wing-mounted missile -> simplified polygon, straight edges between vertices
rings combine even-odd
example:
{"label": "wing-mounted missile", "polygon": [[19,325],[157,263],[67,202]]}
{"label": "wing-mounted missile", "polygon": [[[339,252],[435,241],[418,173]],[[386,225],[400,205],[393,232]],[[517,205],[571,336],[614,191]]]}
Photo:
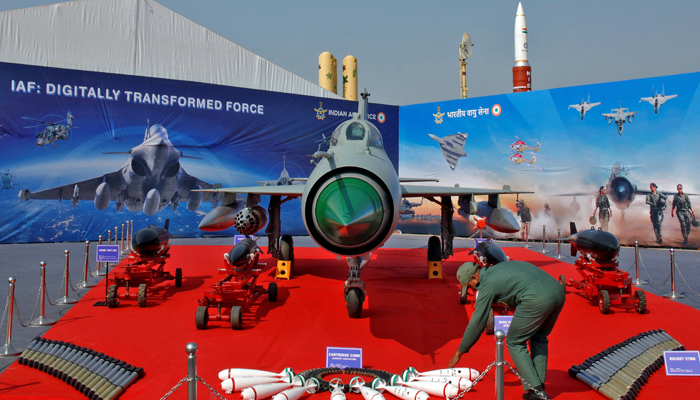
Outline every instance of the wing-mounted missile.
{"label": "wing-mounted missile", "polygon": [[94,204],[96,208],[101,211],[106,209],[109,205],[111,201],[111,189],[108,183],[103,181],[97,188],[95,194]]}
{"label": "wing-mounted missile", "polygon": [[579,232],[577,231],[575,223],[570,222],[571,233],[568,239],[571,245],[571,256],[575,257],[578,251],[585,256],[598,262],[607,262],[615,260],[619,254],[620,244],[617,238],[611,233],[593,228]]}
{"label": "wing-mounted missile", "polygon": [[[520,230],[519,224],[512,213],[501,206],[499,194],[489,195],[489,201],[476,202],[473,195],[460,196],[458,202],[459,208],[458,213],[477,227],[479,227],[480,220],[484,220],[485,225],[498,232],[505,233],[514,233]],[[510,186],[504,185],[504,190],[510,191]]]}
{"label": "wing-mounted missile", "polygon": [[234,225],[236,221],[237,214],[244,208],[245,204],[242,200],[244,199],[235,193],[227,193],[223,193],[222,206],[216,207],[203,218],[199,225],[199,229],[206,231],[217,231],[226,229]]}
{"label": "wing-mounted missile", "polygon": [[[196,211],[199,207],[203,199],[204,193],[191,191],[187,202],[187,206],[188,210],[192,211]],[[196,184],[193,189],[200,190],[203,188],[198,184]]]}
{"label": "wing-mounted missile", "polygon": [[169,249],[169,240],[170,236],[169,231],[169,218],[163,227],[159,227],[154,224],[154,225],[143,228],[136,232],[132,240],[132,248],[135,253],[140,256],[151,257],[157,257],[165,255]]}

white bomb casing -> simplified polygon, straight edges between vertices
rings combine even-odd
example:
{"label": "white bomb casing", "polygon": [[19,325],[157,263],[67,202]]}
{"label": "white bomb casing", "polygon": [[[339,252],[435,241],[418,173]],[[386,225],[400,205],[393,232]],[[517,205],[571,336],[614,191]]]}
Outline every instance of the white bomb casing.
{"label": "white bomb casing", "polygon": [[311,393],[315,393],[320,387],[320,383],[314,378],[312,378],[304,385],[300,387],[296,387],[285,390],[273,396],[271,400],[296,400],[300,398],[305,392]]}
{"label": "white bomb casing", "polygon": [[452,368],[436,370],[421,372],[416,371],[414,367],[409,367],[402,375],[403,381],[410,381],[412,377],[417,376],[455,376],[464,377],[472,381],[476,379],[480,374],[477,370],[469,368]]}
{"label": "white bomb casing", "polygon": [[353,393],[359,393],[363,396],[364,400],[385,400],[384,396],[376,390],[369,387],[365,386],[365,381],[360,377],[356,376],[351,379],[349,385]]}
{"label": "white bomb casing", "polygon": [[292,384],[285,382],[276,383],[264,384],[258,385],[247,388],[241,391],[241,400],[260,400],[268,398],[286,389],[290,388]]}
{"label": "white bomb casing", "polygon": [[401,386],[390,386],[386,385],[388,386],[384,386],[384,390],[401,399],[406,400],[429,400],[430,396],[425,391],[409,387]]}
{"label": "white bomb casing", "polygon": [[218,375],[219,379],[223,381],[230,378],[239,377],[281,377],[288,378],[290,382],[293,376],[294,378],[294,371],[290,368],[285,368],[282,372],[278,373],[254,369],[236,368],[221,370]]}
{"label": "white bomb casing", "polygon": [[445,398],[454,398],[459,394],[460,390],[455,386],[449,383],[436,382],[424,381],[412,381],[408,382],[404,382],[403,385],[404,386],[424,391],[430,395]]}
{"label": "white bomb casing", "polygon": [[287,383],[291,385],[291,379],[289,379],[278,377],[261,377],[236,377],[227,379],[221,382],[221,386],[222,390],[224,390],[228,393],[237,392],[250,387],[263,384],[283,382]]}
{"label": "white bomb casing", "polygon": [[449,383],[457,387],[461,391],[468,389],[472,386],[472,381],[464,377],[456,376],[418,376],[416,377],[412,377],[411,381],[439,382],[442,383]]}
{"label": "white bomb casing", "polygon": [[330,381],[329,385],[332,389],[331,392],[330,400],[346,400],[345,392],[344,394],[343,390],[344,384],[340,378],[335,378]]}

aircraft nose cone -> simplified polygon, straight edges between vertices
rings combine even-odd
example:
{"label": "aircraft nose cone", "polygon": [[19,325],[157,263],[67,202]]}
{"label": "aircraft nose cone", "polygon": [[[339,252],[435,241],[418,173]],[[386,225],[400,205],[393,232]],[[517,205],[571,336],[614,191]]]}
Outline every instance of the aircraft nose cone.
{"label": "aircraft nose cone", "polygon": [[488,219],[488,226],[494,230],[503,233],[517,233],[520,229],[520,225],[513,215],[506,211],[501,208],[495,208]]}
{"label": "aircraft nose cone", "polygon": [[372,185],[362,180],[355,178],[344,178],[332,182],[325,187],[317,197],[315,212],[315,222],[320,231],[329,239],[336,243],[349,246],[362,244],[376,234],[382,224],[385,210],[380,196]]}

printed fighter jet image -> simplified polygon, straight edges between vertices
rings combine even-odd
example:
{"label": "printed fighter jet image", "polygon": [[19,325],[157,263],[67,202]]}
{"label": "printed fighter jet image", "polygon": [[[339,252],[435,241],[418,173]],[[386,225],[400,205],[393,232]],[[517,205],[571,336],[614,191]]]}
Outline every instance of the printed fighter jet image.
{"label": "printed fighter jet image", "polygon": [[45,126],[44,130],[36,134],[36,144],[41,147],[46,144],[50,144],[55,147],[55,140],[64,140],[68,139],[68,134],[71,129],[78,128],[72,126],[74,117],[69,111],[66,118],[67,124],[60,124],[56,122],[49,122],[28,117],[21,117],[24,119],[30,120],[38,123],[39,125],[25,127],[28,128],[33,128]]}
{"label": "printed fighter jet image", "polygon": [[186,201],[188,210],[193,211],[198,209],[202,201],[210,201],[215,208],[220,198],[214,193],[193,192],[197,189],[208,189],[214,186],[187,174],[180,164],[181,158],[197,158],[184,155],[173,146],[164,127],[156,124],[146,130],[143,142],[127,152],[111,152],[103,154],[128,154],[129,158],[119,170],[94,178],[34,193],[27,189],[21,190],[19,195],[20,201],[35,200],[56,200],[71,199],[71,206],[77,206],[79,200],[93,200],[97,210],[105,210],[112,201],[116,201],[116,210],[121,211],[123,207],[132,212],[142,211],[150,216],[169,206],[175,211],[181,201]]}
{"label": "printed fighter jet image", "polygon": [[428,134],[432,139],[439,143],[446,161],[452,170],[455,170],[457,163],[461,157],[466,157],[467,155],[464,148],[468,135],[467,133],[459,133],[441,138],[431,134]]}
{"label": "printed fighter jet image", "polygon": [[589,93],[588,100],[589,101],[586,101],[582,102],[580,96],[579,99],[579,103],[577,104],[571,105],[570,104],[568,108],[574,108],[579,111],[580,115],[580,118],[583,122],[586,112],[587,112],[592,108],[596,106],[601,104],[600,102],[592,103],[590,103],[590,95]]}
{"label": "printed fighter jet image", "polygon": [[621,101],[619,109],[612,109],[610,113],[603,113],[603,115],[610,125],[613,121],[616,123],[618,132],[621,137],[623,130],[623,124],[625,123],[625,119],[629,123],[631,123],[631,118],[633,118],[637,111],[631,112],[628,111],[628,108],[621,108]]}
{"label": "printed fighter jet image", "polygon": [[[403,198],[424,198],[441,205],[441,238],[431,237],[428,242],[428,253],[446,259],[453,254],[454,227],[452,221],[454,211],[451,196],[457,196],[470,214],[477,212],[478,203],[474,201],[474,195],[488,195],[491,206],[491,224],[502,232],[517,232],[520,226],[512,215],[504,213],[500,206],[499,195],[525,193],[513,191],[506,185],[501,189],[487,189],[410,185],[403,183],[435,180],[420,178],[399,178],[393,165],[383,146],[382,137],[377,127],[368,121],[368,95],[365,90],[358,106],[358,111],[352,118],[341,123],[332,134],[327,150],[318,150],[313,155],[316,165],[304,185],[263,186],[210,189],[204,192],[223,194],[222,205],[211,211],[200,223],[199,228],[206,231],[225,229],[234,225],[240,234],[253,235],[267,225],[268,251],[273,257],[294,263],[292,236],[280,236],[280,205],[290,199],[301,198],[301,215],[308,233],[321,248],[347,259],[350,269],[344,290],[348,315],[352,318],[360,318],[366,293],[364,284],[360,278],[360,270],[370,259],[371,252],[382,246],[395,230],[398,223]],[[271,196],[267,211],[259,205],[262,196]],[[237,196],[241,194],[248,194],[244,204]]]}
{"label": "printed fighter jet image", "polygon": [[664,88],[662,84],[662,92],[656,94],[652,85],[652,97],[644,97],[640,99],[640,104],[642,100],[650,103],[650,104],[654,106],[654,115],[658,114],[659,109],[667,100],[678,97],[674,95],[665,96],[664,92]]}
{"label": "printed fighter jet image", "polygon": [[283,157],[283,169],[280,174],[279,178],[277,180],[257,181],[256,180],[256,184],[263,186],[278,186],[298,184],[303,183],[307,178],[291,178],[286,168],[286,154]]}

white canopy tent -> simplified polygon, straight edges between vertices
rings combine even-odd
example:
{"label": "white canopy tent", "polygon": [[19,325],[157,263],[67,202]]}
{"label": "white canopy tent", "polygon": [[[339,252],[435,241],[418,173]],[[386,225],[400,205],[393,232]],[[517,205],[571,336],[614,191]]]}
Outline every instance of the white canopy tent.
{"label": "white canopy tent", "polygon": [[288,93],[341,99],[341,97],[263,58],[152,0],[79,0],[63,3],[4,12],[0,13],[0,61],[4,62],[91,71],[173,79]]}

